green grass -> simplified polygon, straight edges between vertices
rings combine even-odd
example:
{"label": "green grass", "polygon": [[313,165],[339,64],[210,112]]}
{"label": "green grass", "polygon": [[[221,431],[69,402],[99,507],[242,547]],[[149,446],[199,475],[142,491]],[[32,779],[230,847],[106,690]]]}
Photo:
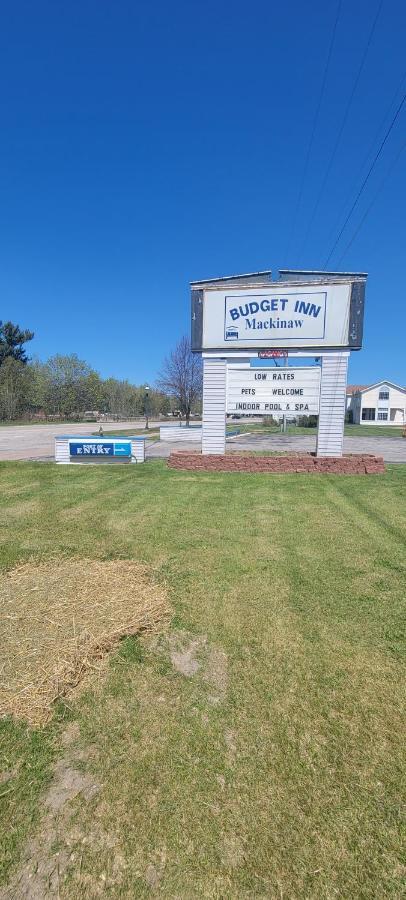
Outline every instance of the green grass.
{"label": "green grass", "polygon": [[378,436],[393,437],[397,438],[402,437],[403,427],[394,426],[376,425],[373,424],[369,425],[365,425],[345,424],[345,435],[364,436]]}
{"label": "green grass", "polygon": [[[47,855],[59,850],[66,863],[57,894],[70,900],[98,896],[104,888],[112,898],[144,898],[157,893],[166,898],[398,898],[402,895],[401,836],[401,780],[404,767],[402,688],[404,673],[404,623],[406,467],[392,466],[384,477],[282,476],[175,472],[158,459],[138,467],[56,467],[52,464],[0,463],[0,564],[3,572],[22,560],[59,554],[103,558],[136,558],[151,566],[155,577],[167,585],[174,614],[169,634],[125,640],[111,659],[104,678],[89,682],[56,711],[53,723],[42,731],[31,731],[21,723],[1,722],[7,780],[0,784],[3,878],[12,876],[27,840],[49,828],[41,799],[51,777],[53,761],[64,758],[63,733],[66,726],[80,726],[73,753],[101,789],[90,799],[76,798],[45,841]],[[189,649],[193,640],[200,669],[190,678],[177,671],[170,656],[174,645]]]}
{"label": "green grass", "polygon": [[[403,431],[403,427],[393,426],[365,425],[354,425],[345,423],[345,435],[350,436],[380,436],[397,438],[402,437]],[[233,423],[233,427],[239,429],[241,433],[254,432],[260,432],[266,434],[280,434],[281,430],[279,425],[270,426],[259,423],[252,423],[251,425],[245,421],[242,423],[237,420]],[[292,424],[287,424],[287,434],[304,434],[313,435],[317,434],[317,427],[305,427]],[[230,426],[230,421],[227,426]]]}
{"label": "green grass", "polygon": [[[255,423],[250,424],[245,421],[242,423],[238,420],[234,422],[227,421],[227,429],[238,429],[242,434],[247,433],[280,434],[282,428],[278,425],[264,425],[261,423]],[[311,428],[300,426],[293,424],[287,424],[287,434],[307,434],[311,435],[317,433],[317,428]]]}
{"label": "green grass", "polygon": [[[16,426],[39,425],[68,424],[72,424],[71,420],[65,420],[61,419],[55,420],[38,420],[30,419],[12,420],[6,419],[8,420],[0,420],[0,427],[12,427]],[[82,424],[84,420],[80,420]],[[94,424],[93,422],[88,424]]]}
{"label": "green grass", "polygon": [[[151,429],[147,430],[138,428],[119,430],[121,429],[111,430],[105,430],[103,427],[103,436],[107,437],[110,436],[135,436],[156,437],[159,433],[158,429]],[[100,432],[99,430],[90,432],[94,435],[98,436]]]}

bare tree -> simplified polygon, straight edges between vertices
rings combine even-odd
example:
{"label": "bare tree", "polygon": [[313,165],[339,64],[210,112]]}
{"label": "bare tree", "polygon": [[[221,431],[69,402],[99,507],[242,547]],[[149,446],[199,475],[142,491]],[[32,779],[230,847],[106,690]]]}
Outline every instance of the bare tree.
{"label": "bare tree", "polygon": [[191,412],[195,404],[200,400],[202,392],[202,366],[200,357],[191,352],[190,341],[185,335],[180,340],[173,351],[165,360],[157,381],[158,388],[174,399],[181,413],[186,419],[186,424],[189,425]]}

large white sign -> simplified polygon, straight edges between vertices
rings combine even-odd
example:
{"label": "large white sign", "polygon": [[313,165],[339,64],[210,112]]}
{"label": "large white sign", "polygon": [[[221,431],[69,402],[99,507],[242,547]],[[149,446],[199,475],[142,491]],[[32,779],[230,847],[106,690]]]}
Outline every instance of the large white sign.
{"label": "large white sign", "polygon": [[252,286],[235,288],[229,287],[203,289],[201,349],[219,349],[226,348],[232,350],[267,347],[303,348],[346,347],[349,343],[350,306],[352,282],[311,283],[286,286],[282,283],[269,287]]}
{"label": "large white sign", "polygon": [[319,414],[320,377],[320,367],[296,367],[260,368],[229,365],[227,369],[227,385],[226,412],[247,415],[300,415]]}

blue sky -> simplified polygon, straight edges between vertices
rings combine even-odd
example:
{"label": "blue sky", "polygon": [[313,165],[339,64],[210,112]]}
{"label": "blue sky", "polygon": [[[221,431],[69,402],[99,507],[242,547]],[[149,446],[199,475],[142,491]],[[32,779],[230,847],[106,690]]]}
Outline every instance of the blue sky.
{"label": "blue sky", "polygon": [[[164,356],[189,326],[189,280],[268,268],[321,267],[404,91],[406,5],[400,0],[384,0],[336,157],[309,235],[309,224],[379,0],[343,0],[324,94],[299,208],[298,197],[337,5],[329,0],[270,2],[137,2],[133,0],[74,0],[70,2],[16,2],[3,5],[0,38],[1,121],[0,160],[0,318],[14,320],[37,333],[30,352],[44,359],[51,354],[76,352],[102,373],[137,381],[153,380]],[[384,377],[406,385],[406,303],[404,282],[406,186],[406,151],[399,156],[406,130],[405,104],[330,267],[369,272],[364,349],[351,357],[350,380],[361,384]],[[381,189],[345,258],[338,260],[383,181]]]}

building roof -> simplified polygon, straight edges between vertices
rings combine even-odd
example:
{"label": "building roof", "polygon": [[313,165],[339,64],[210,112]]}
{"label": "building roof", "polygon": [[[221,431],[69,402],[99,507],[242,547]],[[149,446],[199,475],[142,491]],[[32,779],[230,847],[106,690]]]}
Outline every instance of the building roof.
{"label": "building roof", "polygon": [[406,387],[401,386],[394,383],[388,380],[383,379],[378,382],[368,385],[348,385],[346,390],[347,396],[351,396],[354,394],[359,392],[362,393],[371,389],[377,388],[381,385],[387,385],[391,387],[406,393]]}
{"label": "building roof", "polygon": [[388,380],[383,379],[378,382],[372,384],[361,389],[360,390],[361,393],[368,390],[379,387],[381,385],[386,385],[406,393],[406,388],[400,385],[398,385]]}
{"label": "building roof", "polygon": [[347,395],[353,395],[353,394],[363,390],[369,386],[363,385],[347,385],[346,391]]}

